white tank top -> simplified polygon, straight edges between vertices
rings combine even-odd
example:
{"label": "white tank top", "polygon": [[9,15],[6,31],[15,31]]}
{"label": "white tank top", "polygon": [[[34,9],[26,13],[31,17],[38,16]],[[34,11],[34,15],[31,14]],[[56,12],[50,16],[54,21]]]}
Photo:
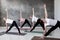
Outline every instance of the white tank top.
{"label": "white tank top", "polygon": [[38,18],[34,16],[32,16],[32,22],[37,22]]}
{"label": "white tank top", "polygon": [[9,19],[8,20],[7,18],[6,23],[12,24],[13,20]]}
{"label": "white tank top", "polygon": [[47,19],[45,19],[47,23],[45,23],[46,26],[49,25],[55,26],[57,22],[57,20],[53,19],[45,18]]}

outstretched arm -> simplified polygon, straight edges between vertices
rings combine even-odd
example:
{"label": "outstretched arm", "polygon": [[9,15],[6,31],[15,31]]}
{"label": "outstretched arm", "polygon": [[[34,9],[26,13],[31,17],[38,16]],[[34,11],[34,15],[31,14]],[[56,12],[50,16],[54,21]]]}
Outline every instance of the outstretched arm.
{"label": "outstretched arm", "polygon": [[32,16],[34,16],[34,8],[32,8],[32,13],[33,11]]}
{"label": "outstretched arm", "polygon": [[45,19],[48,18],[47,10],[46,5],[45,3],[44,6],[44,12],[45,14],[44,18],[45,16],[44,23],[44,28],[45,26],[44,35],[46,33],[47,29],[46,25],[45,24],[47,23]]}
{"label": "outstretched arm", "polygon": [[8,29],[6,21],[8,18],[8,12],[7,8],[5,9],[6,13],[5,24],[7,28]]}
{"label": "outstretched arm", "polygon": [[5,9],[6,13],[6,19],[8,19],[8,9],[7,8]]}
{"label": "outstretched arm", "polygon": [[20,18],[22,18],[22,11],[20,9]]}
{"label": "outstretched arm", "polygon": [[48,18],[47,10],[46,5],[45,3],[44,6],[45,18]]}
{"label": "outstretched arm", "polygon": [[[32,13],[33,11],[32,15],[32,19],[34,16],[34,8],[32,8]],[[34,22],[32,22],[32,26],[34,26]]]}

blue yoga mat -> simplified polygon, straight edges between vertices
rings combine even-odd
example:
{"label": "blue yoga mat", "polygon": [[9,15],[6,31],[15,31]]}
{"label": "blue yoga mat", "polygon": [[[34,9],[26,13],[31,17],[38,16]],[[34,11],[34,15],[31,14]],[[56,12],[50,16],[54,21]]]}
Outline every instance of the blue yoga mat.
{"label": "blue yoga mat", "polygon": [[41,31],[35,31],[29,32],[31,31],[25,31],[25,32],[36,33],[44,33]]}

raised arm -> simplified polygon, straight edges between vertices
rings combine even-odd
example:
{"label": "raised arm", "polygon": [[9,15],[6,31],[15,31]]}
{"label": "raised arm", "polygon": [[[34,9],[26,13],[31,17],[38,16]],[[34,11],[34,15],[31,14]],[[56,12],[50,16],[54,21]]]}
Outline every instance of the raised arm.
{"label": "raised arm", "polygon": [[8,30],[7,22],[6,24],[6,22],[8,18],[8,12],[7,8],[5,9],[6,13],[6,18],[4,18],[5,22],[5,24]]}
{"label": "raised arm", "polygon": [[[44,18],[48,18],[47,9],[46,8],[46,4],[44,4],[44,11],[45,15]],[[45,34],[47,30],[47,28],[45,24],[46,23],[48,22],[44,19],[43,22],[44,20],[44,29],[45,27],[44,34]]]}
{"label": "raised arm", "polygon": [[8,9],[7,8],[5,9],[6,13],[6,19],[8,19]]}
{"label": "raised arm", "polygon": [[[20,9],[20,16],[19,21],[22,22],[26,21],[24,20],[26,19],[22,17],[22,11]],[[21,24],[22,23],[20,23],[20,24]]]}
{"label": "raised arm", "polygon": [[33,12],[32,16],[34,16],[34,8],[32,8],[32,12]]}
{"label": "raised arm", "polygon": [[[32,18],[31,16],[32,20],[34,19],[34,8],[32,8]],[[32,21],[32,28],[34,26],[34,22]]]}
{"label": "raised arm", "polygon": [[22,11],[20,9],[20,18],[22,18]]}
{"label": "raised arm", "polygon": [[46,9],[46,4],[44,4],[44,6],[45,18],[48,18],[47,7]]}

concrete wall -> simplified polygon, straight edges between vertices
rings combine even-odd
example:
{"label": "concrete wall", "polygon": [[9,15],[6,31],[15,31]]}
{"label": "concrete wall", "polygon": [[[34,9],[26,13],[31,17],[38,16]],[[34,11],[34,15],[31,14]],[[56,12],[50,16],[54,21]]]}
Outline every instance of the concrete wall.
{"label": "concrete wall", "polygon": [[2,18],[1,7],[1,0],[0,1],[0,25],[3,25],[1,24],[2,22]]}
{"label": "concrete wall", "polygon": [[6,17],[6,11],[5,10],[7,7],[8,11],[8,18],[14,19],[15,20],[19,19],[20,15],[20,11],[21,9],[22,17],[27,18],[31,15],[32,15],[32,7],[34,7],[35,11],[35,16],[40,17],[38,18],[44,17],[44,13],[43,4],[46,3],[47,5],[47,9],[49,17],[50,18],[54,18],[54,0],[3,0],[5,1],[1,0],[1,4],[2,8],[1,6],[2,16],[0,17],[4,18],[2,17]]}
{"label": "concrete wall", "polygon": [[54,10],[55,13],[55,17],[54,15],[55,19],[60,20],[60,0],[56,0],[54,1],[55,5],[54,8],[55,6],[55,12]]}

